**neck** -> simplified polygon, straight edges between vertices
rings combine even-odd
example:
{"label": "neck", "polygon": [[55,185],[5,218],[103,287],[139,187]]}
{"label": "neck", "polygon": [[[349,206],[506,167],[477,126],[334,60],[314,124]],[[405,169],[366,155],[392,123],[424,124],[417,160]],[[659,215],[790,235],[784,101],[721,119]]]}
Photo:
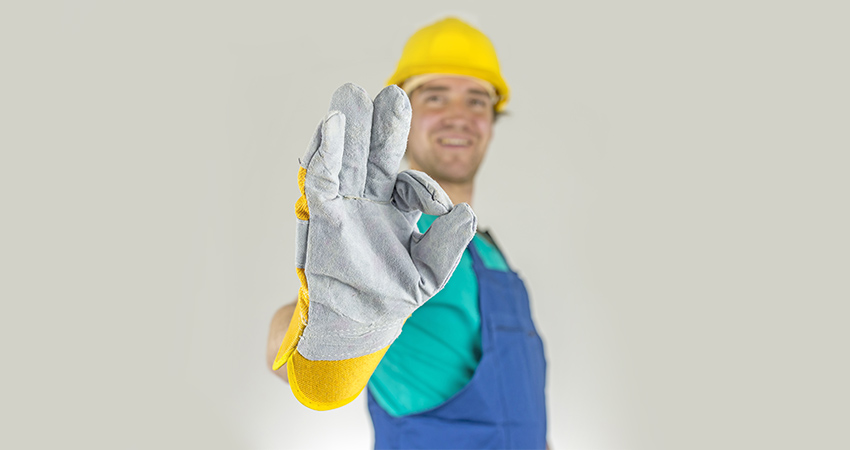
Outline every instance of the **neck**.
{"label": "neck", "polygon": [[454,204],[465,203],[469,204],[471,206],[472,202],[473,190],[474,185],[472,181],[461,183],[455,183],[438,179],[436,180],[446,193]]}

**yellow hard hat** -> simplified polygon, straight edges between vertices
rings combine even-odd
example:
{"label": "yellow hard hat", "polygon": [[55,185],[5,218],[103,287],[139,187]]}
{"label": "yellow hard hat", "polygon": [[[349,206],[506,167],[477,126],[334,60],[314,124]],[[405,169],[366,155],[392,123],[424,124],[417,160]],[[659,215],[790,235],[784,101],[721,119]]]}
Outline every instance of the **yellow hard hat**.
{"label": "yellow hard hat", "polygon": [[499,96],[495,106],[496,111],[501,111],[505,106],[509,98],[509,89],[501,74],[495,49],[489,39],[481,31],[454,17],[449,17],[418,30],[407,42],[395,72],[388,81],[387,85],[400,84],[412,76],[434,73],[468,76],[480,79],[491,83]]}

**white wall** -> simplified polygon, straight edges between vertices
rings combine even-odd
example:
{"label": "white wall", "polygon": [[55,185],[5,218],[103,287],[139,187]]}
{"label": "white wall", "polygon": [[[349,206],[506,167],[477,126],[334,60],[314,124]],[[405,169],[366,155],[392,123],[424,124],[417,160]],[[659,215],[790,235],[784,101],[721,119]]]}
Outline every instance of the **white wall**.
{"label": "white wall", "polygon": [[341,410],[319,413],[302,407],[264,365],[265,332],[273,310],[294,298],[298,284],[292,266],[297,163],[336,86],[352,80],[375,95],[392,71],[404,41],[416,28],[454,12],[488,32],[498,49],[513,96],[480,177],[474,206],[483,225],[491,227],[530,287],[534,312],[548,351],[550,438],[553,449],[847,448],[847,434],[847,330],[850,128],[849,6],[844,1],[581,2],[340,2],[179,2],[23,2],[0,9],[2,156],[2,264],[3,438],[3,448],[369,448],[373,440],[363,397]]}

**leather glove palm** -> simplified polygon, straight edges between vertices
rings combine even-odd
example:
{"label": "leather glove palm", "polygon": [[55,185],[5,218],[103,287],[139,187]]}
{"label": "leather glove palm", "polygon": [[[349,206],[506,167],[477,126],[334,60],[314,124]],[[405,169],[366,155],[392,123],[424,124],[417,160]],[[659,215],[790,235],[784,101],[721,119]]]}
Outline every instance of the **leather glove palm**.
{"label": "leather glove palm", "polygon": [[[453,205],[439,185],[421,171],[396,172],[406,147],[411,113],[410,103],[404,92],[394,85],[381,91],[373,103],[362,88],[348,83],[335,91],[328,116],[323,120],[302,161],[298,178],[302,196],[295,205],[298,218],[296,268],[301,284],[296,310],[274,364],[274,370],[285,364],[293,393],[305,406],[321,410],[336,408],[353,400],[362,390],[388,347],[400,333],[404,322],[409,315],[443,287],[456,267],[466,246],[475,234],[476,218],[467,204]],[[418,233],[416,223],[422,212],[439,216],[425,234]]]}

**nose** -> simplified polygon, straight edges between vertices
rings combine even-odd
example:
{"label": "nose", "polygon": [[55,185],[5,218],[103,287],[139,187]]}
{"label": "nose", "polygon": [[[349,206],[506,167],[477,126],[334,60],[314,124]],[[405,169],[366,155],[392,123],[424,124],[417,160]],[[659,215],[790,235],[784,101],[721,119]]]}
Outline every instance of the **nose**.
{"label": "nose", "polygon": [[469,109],[464,101],[451,101],[446,107],[444,111],[443,123],[446,125],[451,125],[457,127],[464,127],[469,125],[472,121],[473,114]]}

